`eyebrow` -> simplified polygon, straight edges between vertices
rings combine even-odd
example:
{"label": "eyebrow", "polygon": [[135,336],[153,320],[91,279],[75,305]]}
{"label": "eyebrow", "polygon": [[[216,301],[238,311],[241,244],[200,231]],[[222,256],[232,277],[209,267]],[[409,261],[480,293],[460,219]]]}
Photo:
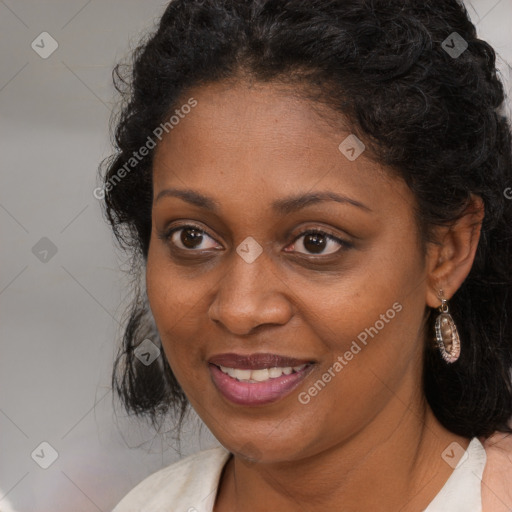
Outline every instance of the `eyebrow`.
{"label": "eyebrow", "polygon": [[[293,196],[289,196],[275,201],[271,204],[272,210],[280,214],[288,214],[299,210],[311,205],[328,201],[333,201],[354,206],[369,212],[374,211],[366,205],[352,198],[329,191],[317,191]],[[213,199],[190,189],[165,189],[160,191],[155,200],[155,204],[161,199],[165,197],[177,197],[189,203],[199,207],[207,209],[215,213],[219,213],[220,209],[220,203]]]}

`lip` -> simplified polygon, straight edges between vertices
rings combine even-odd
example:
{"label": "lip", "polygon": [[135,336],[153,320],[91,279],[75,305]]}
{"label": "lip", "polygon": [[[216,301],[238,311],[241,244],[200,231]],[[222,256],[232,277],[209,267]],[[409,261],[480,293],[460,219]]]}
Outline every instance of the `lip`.
{"label": "lip", "polygon": [[280,376],[282,377],[272,378],[262,382],[248,382],[240,381],[225,374],[216,364],[210,363],[208,365],[212,380],[215,386],[224,398],[237,405],[250,406],[254,406],[263,405],[275,402],[290,394],[293,390],[297,388],[307,375],[312,371],[314,364],[308,364],[299,372]]}
{"label": "lip", "polygon": [[277,367],[295,367],[303,364],[314,363],[312,359],[300,359],[269,353],[255,353],[247,355],[232,353],[225,353],[212,356],[207,362],[217,366],[223,366],[231,368],[256,370]]}

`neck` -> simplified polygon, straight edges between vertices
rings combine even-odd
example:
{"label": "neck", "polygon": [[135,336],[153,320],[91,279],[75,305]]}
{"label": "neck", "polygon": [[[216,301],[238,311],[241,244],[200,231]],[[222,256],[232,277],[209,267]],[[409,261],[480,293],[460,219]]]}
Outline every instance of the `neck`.
{"label": "neck", "polygon": [[368,510],[412,512],[426,508],[443,486],[454,469],[441,456],[451,442],[456,442],[465,450],[469,443],[469,439],[451,433],[440,424],[419,392],[414,397],[409,390],[407,397],[400,393],[393,398],[387,407],[362,430],[350,438],[328,449],[303,459],[276,463],[250,463],[235,455],[228,462],[221,477],[215,511],[234,510],[241,512],[262,512],[268,510],[292,511],[307,510],[311,512],[341,509],[345,512],[359,512]]}

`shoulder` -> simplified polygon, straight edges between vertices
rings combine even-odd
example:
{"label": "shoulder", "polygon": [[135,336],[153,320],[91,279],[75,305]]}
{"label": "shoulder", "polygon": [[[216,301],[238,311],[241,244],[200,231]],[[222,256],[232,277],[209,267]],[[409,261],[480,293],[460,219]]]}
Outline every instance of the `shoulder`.
{"label": "shoulder", "polygon": [[512,434],[507,434],[499,432],[495,432],[492,436],[480,439],[485,449],[487,459],[482,478],[482,496],[483,512],[509,512],[512,508]]}
{"label": "shoulder", "polygon": [[116,506],[112,512],[152,512],[166,509],[179,510],[194,512],[208,511],[212,508],[221,473],[231,454],[228,450],[221,446],[198,452],[151,474],[130,491]]}

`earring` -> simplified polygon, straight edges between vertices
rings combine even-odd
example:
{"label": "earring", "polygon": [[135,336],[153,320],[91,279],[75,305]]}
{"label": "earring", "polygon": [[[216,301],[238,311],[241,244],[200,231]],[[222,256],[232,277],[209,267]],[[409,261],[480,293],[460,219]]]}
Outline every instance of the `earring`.
{"label": "earring", "polygon": [[460,357],[461,344],[457,329],[448,307],[447,301],[444,297],[443,289],[440,289],[438,295],[441,301],[441,306],[438,308],[440,312],[436,319],[435,324],[436,339],[438,347],[444,360],[449,363],[455,362]]}

